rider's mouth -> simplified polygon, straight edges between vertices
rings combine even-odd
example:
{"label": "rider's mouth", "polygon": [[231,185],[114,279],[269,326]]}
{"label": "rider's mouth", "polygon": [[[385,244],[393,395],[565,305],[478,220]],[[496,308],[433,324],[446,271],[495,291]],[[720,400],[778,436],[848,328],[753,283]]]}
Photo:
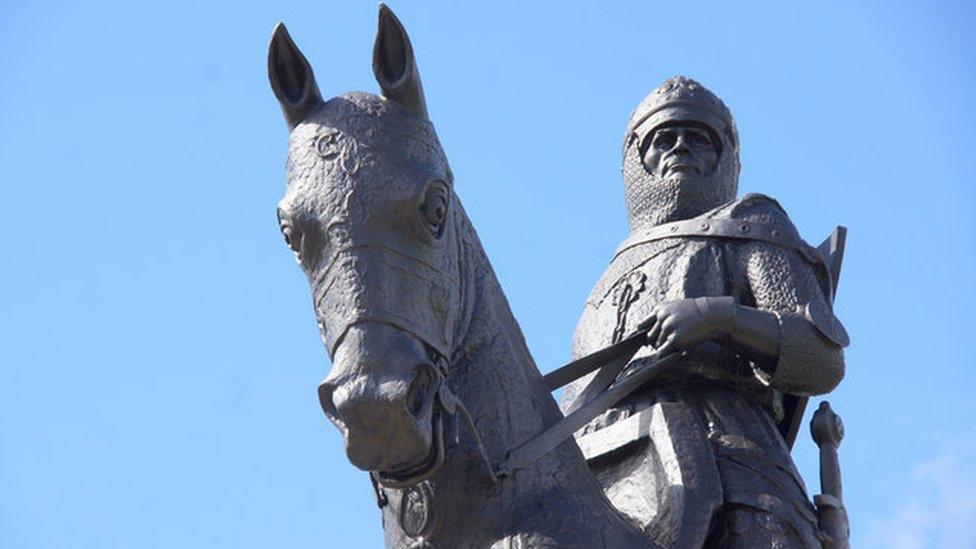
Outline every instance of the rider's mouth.
{"label": "rider's mouth", "polygon": [[679,174],[689,174],[694,175],[699,173],[698,169],[695,165],[680,163],[682,164],[675,164],[668,167],[668,175],[671,176]]}
{"label": "rider's mouth", "polygon": [[390,488],[403,488],[415,485],[431,477],[440,468],[444,460],[443,417],[439,405],[435,405],[432,414],[431,422],[432,436],[430,452],[426,458],[417,464],[410,465],[390,471],[380,471],[374,472],[380,484]]}

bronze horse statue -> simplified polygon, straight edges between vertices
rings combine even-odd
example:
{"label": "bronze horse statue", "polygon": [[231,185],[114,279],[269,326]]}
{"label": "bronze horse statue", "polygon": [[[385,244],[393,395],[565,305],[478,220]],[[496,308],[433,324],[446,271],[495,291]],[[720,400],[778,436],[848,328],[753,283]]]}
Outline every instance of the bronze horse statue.
{"label": "bronze horse statue", "polygon": [[342,433],[349,461],[370,473],[382,509],[387,547],[653,547],[652,538],[623,518],[609,503],[571,436],[526,467],[497,476],[492,464],[502,462],[510,452],[563,418],[533,360],[481,244],[454,191],[454,179],[429,118],[412,46],[401,24],[387,7],[381,5],[372,66],[383,95],[349,93],[323,101],[310,65],[281,24],[275,29],[269,49],[269,76],[291,132],[286,168],[288,185],[277,210],[282,234],[310,281],[317,323],[333,367],[318,389],[323,410]]}

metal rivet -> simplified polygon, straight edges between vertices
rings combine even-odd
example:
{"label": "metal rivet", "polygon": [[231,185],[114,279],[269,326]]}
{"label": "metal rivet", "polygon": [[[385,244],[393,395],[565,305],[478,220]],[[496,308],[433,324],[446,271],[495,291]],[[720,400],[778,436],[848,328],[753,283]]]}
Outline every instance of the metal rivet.
{"label": "metal rivet", "polygon": [[708,223],[701,223],[700,228],[702,229],[700,230],[706,231],[710,228]]}
{"label": "metal rivet", "polygon": [[670,228],[671,231],[674,232],[678,229],[677,225],[672,225]]}
{"label": "metal rivet", "polygon": [[773,229],[771,233],[773,237],[778,237],[780,234],[779,230]]}
{"label": "metal rivet", "polygon": [[744,232],[748,232],[749,230],[749,226],[747,225],[744,225],[740,226],[740,231]]}

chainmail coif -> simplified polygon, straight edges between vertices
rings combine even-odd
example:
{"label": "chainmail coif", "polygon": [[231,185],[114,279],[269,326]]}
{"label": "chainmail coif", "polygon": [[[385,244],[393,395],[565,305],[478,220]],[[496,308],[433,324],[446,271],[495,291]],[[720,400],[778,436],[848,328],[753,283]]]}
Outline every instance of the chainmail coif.
{"label": "chainmail coif", "polygon": [[[622,171],[630,230],[697,216],[736,198],[740,164],[737,132],[730,112],[718,97],[693,80],[679,76],[667,80],[644,99],[631,117],[624,143]],[[719,156],[715,169],[710,173],[699,177],[671,178],[658,178],[647,170],[643,164],[640,151],[642,141],[651,138],[655,129],[664,123],[692,122],[707,125],[719,140],[718,147]]]}

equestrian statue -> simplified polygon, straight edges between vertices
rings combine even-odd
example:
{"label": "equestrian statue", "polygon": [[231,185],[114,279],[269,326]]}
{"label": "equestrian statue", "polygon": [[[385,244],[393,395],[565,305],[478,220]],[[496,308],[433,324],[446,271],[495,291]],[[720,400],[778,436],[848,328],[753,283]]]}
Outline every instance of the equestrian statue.
{"label": "equestrian statue", "polygon": [[[832,309],[846,234],[841,227],[819,248],[808,246],[775,200],[758,194],[736,199],[739,139],[730,111],[714,94],[689,78],[671,78],[644,100],[633,114],[625,134],[623,174],[631,230],[588,299],[574,337],[574,361],[543,376],[537,368],[476,233],[454,190],[455,180],[429,117],[413,48],[402,25],[390,9],[381,4],[372,66],[381,94],[353,92],[323,100],[311,66],[281,23],[274,30],[268,53],[269,79],[290,130],[286,167],[286,189],[277,211],[281,233],[310,283],[316,322],[333,367],[318,389],[322,410],[343,435],[348,461],[368,473],[380,507],[386,547],[578,547],[847,547],[847,529],[836,451],[844,430],[825,402],[811,425],[821,452],[822,493],[811,502],[789,455],[809,396],[829,392],[843,377],[847,334]],[[560,407],[550,392],[567,385]]]}

